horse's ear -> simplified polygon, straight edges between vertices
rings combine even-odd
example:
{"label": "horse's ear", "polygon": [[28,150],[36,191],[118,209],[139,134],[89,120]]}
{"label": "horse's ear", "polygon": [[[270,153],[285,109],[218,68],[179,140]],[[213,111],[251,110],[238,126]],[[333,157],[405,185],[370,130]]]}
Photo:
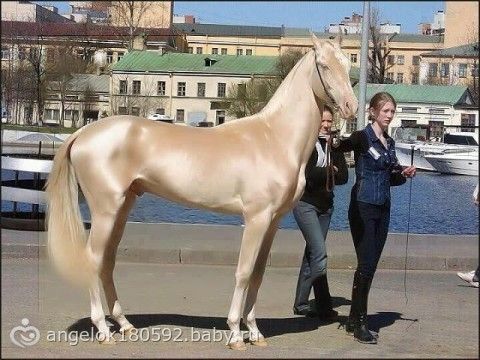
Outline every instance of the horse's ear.
{"label": "horse's ear", "polygon": [[313,32],[310,32],[311,34],[312,39],[314,47],[314,50],[316,54],[316,58],[319,65],[325,66],[326,64],[325,50],[322,50],[325,41],[323,40],[319,40]]}
{"label": "horse's ear", "polygon": [[312,41],[315,47],[318,47],[316,46],[320,45],[320,41],[316,35],[315,34],[315,33],[310,30],[310,36],[311,34]]}

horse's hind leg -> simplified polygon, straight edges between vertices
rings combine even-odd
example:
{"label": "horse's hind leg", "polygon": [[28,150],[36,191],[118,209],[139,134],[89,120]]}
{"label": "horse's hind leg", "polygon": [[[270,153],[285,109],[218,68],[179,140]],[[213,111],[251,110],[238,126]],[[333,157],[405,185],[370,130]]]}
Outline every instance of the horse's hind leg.
{"label": "horse's hind leg", "polygon": [[90,288],[91,314],[91,320],[98,330],[97,338],[102,343],[113,343],[115,341],[105,321],[105,316],[101,302],[99,276],[104,268],[105,260],[108,265],[112,260],[108,257],[112,256],[112,252],[108,250],[109,245],[114,229],[118,213],[126,201],[125,195],[113,194],[109,194],[107,197],[105,193],[93,200],[88,202],[91,210],[92,225],[87,245],[87,249],[95,266],[97,276],[92,284]]}
{"label": "horse's hind leg", "polygon": [[134,326],[127,320],[120,305],[113,278],[113,273],[115,265],[116,255],[117,249],[122,237],[129,212],[133,206],[136,198],[136,194],[132,192],[128,192],[123,205],[118,212],[112,233],[104,254],[103,267],[100,272],[100,277],[102,281],[109,311],[112,317],[120,326],[120,332],[124,333],[133,330]]}
{"label": "horse's hind leg", "polygon": [[258,328],[256,322],[255,305],[257,298],[259,288],[262,282],[267,260],[269,255],[273,239],[278,228],[278,220],[274,220],[270,225],[266,234],[259,253],[248,287],[247,295],[245,303],[244,314],[243,319],[249,330],[249,339],[251,344],[259,346],[266,346],[267,343]]}
{"label": "horse's hind leg", "polygon": [[247,288],[264,239],[265,234],[271,222],[272,217],[270,211],[265,211],[252,216],[245,216],[245,225],[237,268],[235,276],[236,282],[233,298],[228,316],[227,323],[231,331],[230,338],[227,345],[232,349],[239,350],[244,350],[245,346],[242,335],[240,331],[240,323],[242,307],[245,297]]}

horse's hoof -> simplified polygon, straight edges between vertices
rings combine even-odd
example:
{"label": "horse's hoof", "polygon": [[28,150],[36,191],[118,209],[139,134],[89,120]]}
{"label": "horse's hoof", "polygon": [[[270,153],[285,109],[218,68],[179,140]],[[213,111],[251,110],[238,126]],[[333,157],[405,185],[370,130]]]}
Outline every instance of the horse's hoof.
{"label": "horse's hoof", "polygon": [[233,342],[228,344],[227,346],[232,350],[244,351],[246,350],[246,346],[244,342],[242,341],[236,341],[238,342]]}
{"label": "horse's hoof", "polygon": [[116,341],[114,337],[112,336],[108,336],[110,337],[106,337],[103,339],[99,339],[99,343],[102,345],[115,345],[116,343]]}
{"label": "horse's hoof", "polygon": [[264,347],[268,346],[268,344],[266,340],[262,337],[255,341],[250,341],[250,344],[255,346]]}
{"label": "horse's hoof", "polygon": [[137,331],[139,330],[132,325],[131,326],[124,328],[122,328],[121,327],[120,332],[124,337],[128,338],[133,334],[139,332]]}

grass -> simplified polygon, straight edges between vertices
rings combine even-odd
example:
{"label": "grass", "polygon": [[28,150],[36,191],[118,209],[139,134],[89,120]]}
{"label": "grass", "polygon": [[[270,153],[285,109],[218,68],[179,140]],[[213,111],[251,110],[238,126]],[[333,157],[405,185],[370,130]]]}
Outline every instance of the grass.
{"label": "grass", "polygon": [[61,134],[63,133],[68,134],[74,133],[74,132],[79,129],[75,128],[70,128],[59,126],[52,127],[48,126],[21,125],[7,124],[2,124],[2,130],[11,130],[24,131],[44,133]]}

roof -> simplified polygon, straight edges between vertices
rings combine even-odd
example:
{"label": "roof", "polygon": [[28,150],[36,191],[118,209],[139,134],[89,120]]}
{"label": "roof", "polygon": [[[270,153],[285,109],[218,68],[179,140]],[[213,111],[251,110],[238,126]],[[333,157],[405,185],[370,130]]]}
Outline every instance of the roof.
{"label": "roof", "polygon": [[[430,35],[416,34],[400,33],[393,36],[391,42],[403,42],[426,43],[443,43],[443,35]],[[284,30],[284,37],[310,37],[310,30],[307,28],[290,28],[286,27]],[[315,35],[319,38],[327,38],[334,37],[340,34],[335,33],[321,32],[315,32]],[[342,34],[342,39],[350,39],[361,40],[361,34]]]}
{"label": "roof", "polygon": [[[1,31],[2,37],[18,36],[23,37],[34,36],[53,37],[66,37],[71,36],[76,38],[81,37],[87,37],[93,39],[103,38],[112,39],[119,39],[128,36],[129,32],[129,27],[118,27],[102,25],[98,25],[90,23],[58,23],[36,22],[1,21]],[[170,36],[176,34],[173,30],[166,28],[136,28],[136,34],[147,34],[149,40],[163,40],[167,41]]]}
{"label": "roof", "polygon": [[[71,91],[82,92],[89,88],[92,92],[97,93],[109,93],[109,85],[110,75],[82,74],[73,74],[71,79],[67,83],[67,89]],[[56,89],[55,82],[52,82],[52,88]]]}
{"label": "roof", "polygon": [[[376,93],[385,91],[391,94],[398,103],[424,103],[441,104],[456,105],[464,102],[466,96],[470,96],[467,86],[450,86],[428,85],[386,84],[367,84],[366,101],[368,102]],[[359,83],[354,88],[354,92],[358,97],[359,87]]]}
{"label": "roof", "polygon": [[235,36],[268,37],[280,38],[282,35],[282,27],[249,26],[233,25],[207,24],[194,24],[176,23],[172,26],[180,31],[184,32],[187,35],[198,35],[221,36]]}
{"label": "roof", "polygon": [[421,54],[421,56],[426,57],[451,57],[474,58],[479,58],[479,50],[478,43],[473,43],[464,45],[437,50],[430,52]]}
{"label": "roof", "polygon": [[[113,65],[112,71],[135,71],[142,72],[146,71],[159,72],[190,72],[220,74],[234,74],[249,75],[254,74],[265,75],[272,74],[275,68],[277,57],[269,56],[246,56],[224,55],[195,54],[183,53],[166,53],[162,55],[160,53],[151,51],[133,51],[123,56],[121,60]],[[214,64],[210,66],[206,66],[206,59],[210,59],[214,60]]]}

